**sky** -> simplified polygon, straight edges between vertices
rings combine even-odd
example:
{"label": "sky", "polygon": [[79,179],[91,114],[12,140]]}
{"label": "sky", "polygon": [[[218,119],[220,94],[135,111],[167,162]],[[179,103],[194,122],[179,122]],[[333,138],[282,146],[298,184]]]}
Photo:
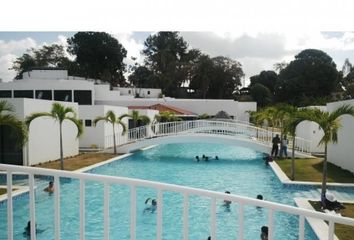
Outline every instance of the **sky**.
{"label": "sky", "polygon": [[[189,45],[190,48],[198,48],[204,53],[213,57],[221,55],[234,59],[240,62],[245,73],[245,82],[248,83],[249,77],[258,74],[263,70],[274,70],[274,63],[284,62],[289,62],[293,60],[295,55],[301,51],[308,48],[314,48],[322,50],[329,54],[333,59],[337,65],[339,71],[347,57],[352,62],[354,62],[354,32],[340,32],[336,31],[326,32],[317,31],[307,32],[274,32],[270,31],[264,32],[213,32],[181,31],[180,34]],[[55,43],[67,46],[66,39],[73,36],[76,32],[71,31],[69,32],[0,32],[0,77],[5,81],[11,81],[15,75],[14,71],[10,69],[13,61],[24,53],[30,48],[36,48],[46,45]],[[135,57],[139,63],[143,63],[144,57],[141,53],[144,47],[144,42],[147,37],[155,32],[141,31],[136,32],[108,32],[122,44],[127,51],[127,57],[124,61],[128,65],[133,63],[130,57]]]}
{"label": "sky", "polygon": [[125,60],[126,65],[132,63],[131,56],[136,57],[138,62],[142,63],[144,59],[141,53],[145,39],[151,34],[161,31],[179,31],[191,48],[197,48],[212,57],[220,55],[227,56],[240,62],[244,71],[246,84],[251,76],[258,74],[263,70],[272,70],[275,63],[284,62],[291,62],[296,54],[305,49],[312,48],[323,50],[331,56],[340,70],[346,58],[354,63],[354,17],[352,13],[354,6],[354,0],[266,0],[240,0],[236,1],[224,0],[141,0],[118,1],[114,0],[74,0],[62,0],[53,6],[49,4],[47,0],[36,0],[34,5],[32,1],[24,0],[2,1],[2,11],[0,15],[0,77],[5,81],[10,81],[15,75],[14,71],[10,70],[13,61],[32,47],[37,48],[47,44],[57,43],[65,46],[67,38],[72,36],[78,31],[104,31],[113,35],[128,50],[128,56]]}

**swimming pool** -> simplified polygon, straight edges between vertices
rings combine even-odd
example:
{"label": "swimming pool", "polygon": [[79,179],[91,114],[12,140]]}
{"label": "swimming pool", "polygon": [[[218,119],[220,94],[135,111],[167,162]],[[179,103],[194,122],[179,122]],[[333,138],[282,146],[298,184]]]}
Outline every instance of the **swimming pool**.
{"label": "swimming pool", "polygon": [[[281,184],[270,168],[264,164],[261,154],[249,149],[215,144],[171,144],[158,146],[149,150],[137,152],[129,157],[90,170],[91,173],[138,178],[176,184],[224,192],[226,190],[239,195],[254,197],[258,194],[262,194],[266,200],[287,204],[294,205],[294,197],[306,197],[318,191],[318,187],[304,186],[286,186]],[[79,182],[75,180],[61,179],[61,233],[62,239],[79,239]],[[110,187],[110,239],[129,239],[130,213],[129,187],[115,185]],[[86,182],[86,239],[103,239],[103,185],[95,182]],[[164,192],[163,229],[163,239],[169,240],[182,239],[182,232],[183,196],[175,193]],[[190,240],[205,240],[209,236],[210,218],[210,199],[193,196],[190,198],[189,227]],[[54,198],[41,190],[48,182],[42,180],[37,183],[38,187],[36,194],[36,213],[38,228],[46,231],[37,235],[37,239],[53,239],[54,231]],[[156,198],[156,191],[149,189],[137,188],[137,239],[153,239],[156,235],[156,213],[143,213],[145,206],[144,202],[147,197]],[[238,224],[238,209],[236,204],[231,205],[230,211],[222,206],[222,202],[217,203],[217,239],[236,239]],[[245,207],[245,239],[259,239],[260,227],[267,224],[268,214],[266,210],[253,207]],[[297,239],[298,225],[297,217],[285,214],[275,213],[275,239]],[[14,239],[27,239],[23,235],[23,230],[29,218],[28,201],[28,194],[14,201]],[[0,239],[6,239],[6,222],[1,218],[6,217],[6,204],[1,204],[0,209]],[[203,154],[213,157],[217,155],[220,160],[201,161],[197,163],[194,156]],[[305,239],[317,239],[311,229],[306,225]]]}

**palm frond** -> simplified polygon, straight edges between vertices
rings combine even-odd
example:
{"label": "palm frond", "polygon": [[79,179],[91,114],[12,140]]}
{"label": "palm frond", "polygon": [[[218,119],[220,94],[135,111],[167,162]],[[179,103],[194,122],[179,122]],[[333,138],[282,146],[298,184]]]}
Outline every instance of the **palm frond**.
{"label": "palm frond", "polygon": [[13,112],[15,111],[13,105],[8,102],[4,100],[3,100],[1,101],[0,102],[0,114],[1,114],[6,111],[9,112]]}
{"label": "palm frond", "polygon": [[97,123],[100,121],[110,122],[110,121],[106,116],[102,117],[103,116],[99,116],[95,118],[93,122],[95,127],[96,127]]}
{"label": "palm frond", "polygon": [[64,118],[68,120],[69,120],[75,124],[77,128],[78,132],[77,133],[77,138],[81,136],[83,132],[83,126],[82,121],[81,121],[78,119],[74,117],[73,117],[68,116]]}
{"label": "palm frond", "polygon": [[26,117],[25,119],[25,123],[28,128],[29,128],[30,125],[33,120],[39,117],[53,117],[52,113],[44,112],[39,112],[37,113],[33,113]]}
{"label": "palm frond", "polygon": [[127,131],[127,127],[125,123],[121,120],[118,118],[116,121],[117,125],[118,123],[122,128],[122,136],[125,135],[126,131]]}
{"label": "palm frond", "polygon": [[5,114],[7,115],[0,115],[0,125],[7,126],[13,129],[13,133],[16,139],[16,140],[18,147],[22,146],[27,142],[28,138],[28,132],[26,127],[22,121],[18,120],[15,116],[10,114]]}

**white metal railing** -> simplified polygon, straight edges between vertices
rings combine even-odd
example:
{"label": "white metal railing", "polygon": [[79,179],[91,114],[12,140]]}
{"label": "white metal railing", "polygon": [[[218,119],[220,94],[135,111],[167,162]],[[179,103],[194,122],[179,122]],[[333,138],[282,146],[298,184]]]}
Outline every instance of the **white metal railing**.
{"label": "white metal railing", "polygon": [[[272,138],[280,132],[272,131],[254,126],[249,124],[234,122],[215,120],[195,120],[193,121],[183,121],[159,123],[139,127],[131,129],[130,128],[127,134],[127,139],[125,143],[130,143],[135,141],[149,138],[182,134],[187,134],[191,133],[196,134],[200,133],[203,134],[219,135],[238,136],[245,136],[266,144],[271,144]],[[305,153],[311,153],[311,141],[300,137],[296,137],[295,144],[295,149],[300,152]],[[291,141],[293,140],[289,139],[290,142],[288,146],[290,149],[292,146]]]}
{"label": "white metal railing", "polygon": [[183,240],[189,240],[188,228],[189,224],[188,220],[189,214],[189,196],[194,195],[209,198],[211,201],[210,211],[211,215],[210,228],[210,233],[211,239],[216,240],[216,200],[228,200],[238,204],[238,208],[239,234],[238,239],[244,239],[244,233],[247,228],[244,227],[244,206],[258,206],[268,210],[268,214],[269,240],[273,239],[274,228],[273,217],[275,212],[283,212],[299,216],[299,239],[304,239],[304,220],[307,217],[328,221],[329,225],[328,232],[328,240],[334,240],[334,224],[341,224],[354,226],[354,219],[332,215],[281,204],[224,193],[176,185],[136,179],[129,178],[63,171],[10,165],[0,164],[0,170],[4,170],[7,175],[7,240],[13,240],[13,218],[12,177],[13,173],[24,173],[29,175],[29,202],[31,226],[31,239],[36,240],[35,228],[36,214],[34,175],[54,176],[55,191],[54,194],[54,240],[60,240],[61,219],[60,212],[61,205],[60,201],[61,195],[59,181],[61,177],[67,178],[78,179],[80,182],[79,193],[80,191],[80,212],[79,216],[80,240],[85,240],[85,181],[96,181],[102,183],[104,187],[103,216],[104,239],[108,240],[110,235],[109,222],[110,210],[109,206],[110,190],[110,185],[116,184],[130,186],[130,240],[136,240],[136,187],[154,188],[157,192],[157,208],[156,239],[162,239],[163,229],[163,192],[166,191],[179,193],[184,197],[183,204]]}

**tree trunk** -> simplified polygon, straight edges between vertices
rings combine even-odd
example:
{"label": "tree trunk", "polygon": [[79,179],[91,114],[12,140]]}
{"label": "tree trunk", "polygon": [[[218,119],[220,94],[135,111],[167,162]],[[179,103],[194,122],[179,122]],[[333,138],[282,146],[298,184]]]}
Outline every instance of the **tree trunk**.
{"label": "tree trunk", "polygon": [[322,182],[321,195],[321,199],[322,205],[324,208],[326,207],[325,204],[326,185],[327,181],[327,142],[325,145],[325,152],[323,164],[323,177]]}
{"label": "tree trunk", "polygon": [[295,135],[293,136],[292,151],[292,156],[291,171],[291,180],[295,180],[295,157],[294,159],[295,151]]}
{"label": "tree trunk", "polygon": [[64,170],[64,166],[63,155],[63,149],[62,134],[62,123],[59,123],[60,129],[60,160],[61,170]]}
{"label": "tree trunk", "polygon": [[113,124],[112,122],[113,132],[113,138],[114,150],[114,154],[117,154],[116,141],[115,126],[114,122]]}

